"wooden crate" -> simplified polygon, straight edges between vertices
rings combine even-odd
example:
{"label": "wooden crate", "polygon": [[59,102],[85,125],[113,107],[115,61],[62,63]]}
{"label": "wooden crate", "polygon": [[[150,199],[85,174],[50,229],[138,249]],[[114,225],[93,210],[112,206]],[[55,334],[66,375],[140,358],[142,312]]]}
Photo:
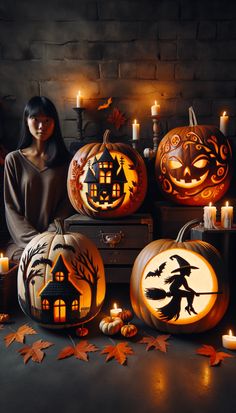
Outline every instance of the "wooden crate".
{"label": "wooden crate", "polygon": [[153,222],[150,214],[135,214],[129,217],[121,219],[97,220],[77,214],[76,214],[64,220],[65,230],[68,232],[79,232],[87,236],[98,248],[102,256],[105,268],[107,282],[129,282],[130,277],[133,264],[135,259],[143,247],[153,240]]}
{"label": "wooden crate", "polygon": [[168,238],[175,239],[181,227],[189,221],[193,219],[199,219],[200,222],[203,218],[203,207],[196,206],[188,206],[176,205],[168,203],[164,201],[154,202],[152,214],[154,222],[154,238]]}
{"label": "wooden crate", "polygon": [[227,271],[229,275],[229,279],[231,290],[231,296],[235,296],[233,297],[236,298],[236,293],[235,270],[235,264],[236,228],[235,224],[231,229],[227,229],[221,228],[219,224],[216,229],[207,229],[202,225],[197,225],[191,229],[191,240],[200,240],[208,242],[212,245],[219,251],[222,256],[224,260]]}

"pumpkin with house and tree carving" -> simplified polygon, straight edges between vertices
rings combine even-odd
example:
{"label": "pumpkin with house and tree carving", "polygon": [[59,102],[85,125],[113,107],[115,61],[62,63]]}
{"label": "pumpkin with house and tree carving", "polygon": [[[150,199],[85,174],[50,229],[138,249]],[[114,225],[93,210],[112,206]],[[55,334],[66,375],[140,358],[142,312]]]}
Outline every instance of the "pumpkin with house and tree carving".
{"label": "pumpkin with house and tree carving", "polygon": [[64,233],[62,225],[60,221],[56,221],[57,229],[57,233],[49,232],[45,232],[34,237],[26,247],[23,253],[19,264],[18,277],[18,295],[19,303],[24,312],[36,321],[46,327],[55,328],[61,328],[79,325],[87,322],[96,316],[100,310],[104,300],[105,294],[105,276],[103,263],[99,252],[94,244],[86,237],[79,233]]}

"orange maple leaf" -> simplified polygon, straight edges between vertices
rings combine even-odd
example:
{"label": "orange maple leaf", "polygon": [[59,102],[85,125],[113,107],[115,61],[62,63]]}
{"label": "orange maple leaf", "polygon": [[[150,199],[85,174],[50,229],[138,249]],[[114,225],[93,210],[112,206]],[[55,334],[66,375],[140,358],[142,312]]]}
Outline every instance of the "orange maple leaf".
{"label": "orange maple leaf", "polygon": [[226,352],[216,351],[214,347],[210,345],[203,345],[202,347],[198,348],[196,352],[197,354],[205,356],[210,357],[210,362],[209,360],[210,366],[216,366],[220,364],[225,358],[229,358],[234,357]]}
{"label": "orange maple leaf", "polygon": [[85,361],[88,361],[88,354],[86,353],[93,352],[94,352],[98,350],[98,348],[92,344],[88,343],[89,342],[85,340],[81,340],[77,345],[73,346],[68,346],[62,349],[57,358],[58,359],[62,359],[73,356],[78,359]]}
{"label": "orange maple leaf", "polygon": [[25,364],[29,361],[30,357],[34,362],[41,363],[45,355],[45,353],[41,350],[44,349],[45,349],[53,345],[53,343],[45,341],[43,341],[40,339],[32,344],[31,346],[26,346],[18,350],[19,353],[23,356],[24,356],[24,362]]}
{"label": "orange maple leaf", "polygon": [[114,124],[115,128],[118,130],[126,121],[127,120],[125,116],[120,112],[118,108],[114,108],[112,114],[108,116],[107,121],[112,124]]}
{"label": "orange maple leaf", "polygon": [[38,333],[32,328],[26,324],[18,328],[18,330],[13,333],[11,333],[4,337],[4,339],[6,347],[8,347],[11,343],[15,341],[20,343],[24,343],[25,335],[29,335],[36,334]]}
{"label": "orange maple leaf", "polygon": [[133,350],[130,346],[129,347],[127,342],[121,342],[116,345],[109,345],[105,347],[104,348],[101,352],[101,354],[107,354],[106,361],[108,361],[113,358],[120,364],[122,365],[126,363],[127,359],[127,355],[132,355],[134,354]]}
{"label": "orange maple leaf", "polygon": [[162,352],[167,352],[167,346],[170,344],[166,341],[170,338],[170,335],[160,335],[156,337],[150,336],[146,337],[146,336],[142,338],[139,342],[139,343],[143,344],[147,344],[146,349],[146,351],[148,351],[152,348],[153,348]]}
{"label": "orange maple leaf", "polygon": [[110,106],[112,102],[112,98],[110,97],[109,97],[106,103],[99,106],[98,106],[97,110],[101,110],[106,109]]}

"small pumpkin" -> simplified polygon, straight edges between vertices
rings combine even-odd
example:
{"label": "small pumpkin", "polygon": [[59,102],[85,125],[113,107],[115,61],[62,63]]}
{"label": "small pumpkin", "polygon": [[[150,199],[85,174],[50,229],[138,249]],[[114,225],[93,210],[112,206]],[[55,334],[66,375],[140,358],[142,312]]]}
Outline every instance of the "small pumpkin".
{"label": "small pumpkin", "polygon": [[19,265],[18,274],[18,297],[20,305],[23,311],[34,320],[46,327],[57,328],[73,327],[87,322],[96,316],[100,310],[104,300],[105,294],[105,276],[103,262],[97,247],[85,236],[79,233],[65,233],[62,222],[56,220],[56,232],[45,232],[38,235],[32,239],[23,252]]}
{"label": "small pumpkin", "polygon": [[141,205],[145,197],[147,188],[147,176],[145,164],[141,156],[130,145],[123,143],[113,143],[109,142],[109,130],[105,131],[102,143],[91,143],[85,145],[77,151],[72,160],[69,167],[67,184],[68,194],[73,207],[81,214],[90,216],[94,218],[110,218],[127,216],[135,212]]}
{"label": "small pumpkin", "polygon": [[190,125],[182,127],[175,128],[167,133],[160,142],[156,156],[155,169],[157,182],[163,194],[168,200],[185,205],[206,205],[210,202],[215,202],[222,198],[229,187],[232,175],[232,152],[229,142],[219,129],[211,125],[198,125],[196,119],[193,109],[189,108]]}
{"label": "small pumpkin", "polygon": [[119,316],[122,320],[122,321],[126,323],[127,322],[131,321],[133,318],[133,312],[131,310],[127,309],[123,309],[121,313],[120,312]]}
{"label": "small pumpkin", "polygon": [[100,322],[99,327],[102,332],[107,335],[113,335],[119,332],[122,326],[123,326],[123,322],[120,317],[115,317],[105,316]]}
{"label": "small pumpkin", "polygon": [[193,220],[181,228],[176,240],[166,239],[155,240],[146,246],[136,258],[132,271],[130,285],[131,304],[136,315],[150,326],[162,331],[172,333],[187,333],[202,332],[214,327],[222,318],[227,308],[229,300],[229,288],[228,279],[224,263],[218,251],[209,243],[202,241],[183,241],[186,233],[192,225],[196,224],[198,220]]}
{"label": "small pumpkin", "polygon": [[128,338],[133,337],[137,334],[138,330],[136,326],[133,324],[126,324],[121,327],[121,333],[123,336]]}

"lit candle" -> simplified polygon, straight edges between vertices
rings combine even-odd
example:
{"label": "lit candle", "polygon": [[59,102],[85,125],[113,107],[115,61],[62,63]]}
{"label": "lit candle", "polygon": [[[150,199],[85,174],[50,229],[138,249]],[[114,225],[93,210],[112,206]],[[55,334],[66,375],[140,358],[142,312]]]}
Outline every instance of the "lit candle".
{"label": "lit candle", "polygon": [[133,140],[138,140],[139,138],[140,128],[140,124],[138,124],[136,119],[135,118],[133,125],[132,123]]}
{"label": "lit candle", "polygon": [[233,206],[229,206],[229,202],[227,201],[225,206],[221,207],[221,226],[224,228],[229,229],[232,227],[233,219]]}
{"label": "lit candle", "polygon": [[215,227],[216,221],[216,207],[211,205],[213,204],[210,201],[209,206],[204,206],[204,214],[203,218],[204,222],[204,227],[208,229],[212,229]]}
{"label": "lit candle", "polygon": [[8,257],[4,257],[2,252],[0,255],[0,273],[4,273],[9,271],[9,259]]}
{"label": "lit candle", "polygon": [[82,107],[83,99],[81,95],[81,91],[79,89],[76,99],[76,107],[80,108]]}
{"label": "lit candle", "polygon": [[236,350],[236,336],[233,335],[232,330],[229,330],[229,334],[227,335],[223,335],[222,338],[222,343],[224,348],[231,350]]}
{"label": "lit candle", "polygon": [[119,316],[122,311],[122,309],[117,307],[117,305],[115,302],[114,305],[112,309],[110,309],[110,316],[113,317],[119,317]]}
{"label": "lit candle", "polygon": [[226,111],[224,111],[222,115],[221,117],[220,115],[220,131],[226,136],[227,136],[228,130],[229,117],[230,116],[226,115]]}
{"label": "lit candle", "polygon": [[154,105],[151,106],[151,115],[153,116],[157,116],[160,108],[160,105],[157,104],[157,101],[155,101]]}

